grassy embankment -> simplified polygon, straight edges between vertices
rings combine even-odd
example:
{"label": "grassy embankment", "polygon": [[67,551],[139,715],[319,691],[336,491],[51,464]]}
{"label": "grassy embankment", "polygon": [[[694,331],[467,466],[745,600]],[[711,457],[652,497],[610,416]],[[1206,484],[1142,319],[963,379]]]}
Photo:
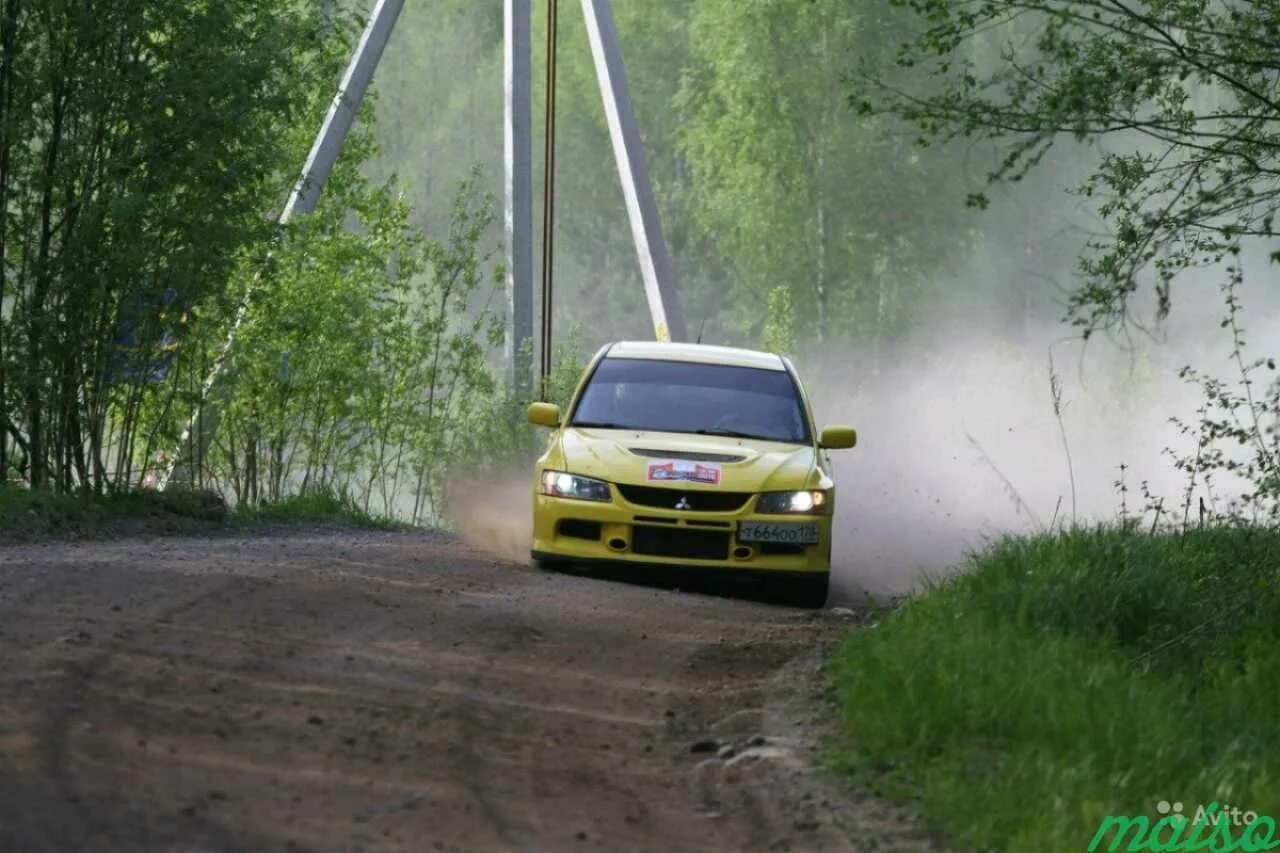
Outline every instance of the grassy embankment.
{"label": "grassy embankment", "polygon": [[917,803],[924,818],[962,849],[1086,851],[1104,815],[1144,815],[1155,825],[1159,801],[1181,802],[1188,817],[1214,801],[1280,818],[1280,531],[1225,526],[1150,536],[1109,527],[1007,539],[971,561],[962,575],[935,585],[867,629],[848,635],[828,666],[842,706],[846,733],[832,755],[837,767],[884,795]]}
{"label": "grassy embankment", "polygon": [[223,529],[253,529],[267,524],[326,523],[372,529],[393,529],[402,525],[370,514],[346,496],[323,490],[312,491],[260,507],[231,509],[214,493],[175,488],[165,491],[139,490],[102,495],[60,494],[17,487],[0,487],[0,542],[30,541],[41,539],[88,536],[140,534],[197,533]]}

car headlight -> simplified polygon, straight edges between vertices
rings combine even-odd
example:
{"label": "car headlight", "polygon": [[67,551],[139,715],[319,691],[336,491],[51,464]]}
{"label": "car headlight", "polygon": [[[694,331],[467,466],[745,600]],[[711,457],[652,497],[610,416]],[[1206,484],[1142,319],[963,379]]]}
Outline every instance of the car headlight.
{"label": "car headlight", "polygon": [[801,491],[789,491],[767,492],[760,494],[756,503],[756,512],[764,514],[826,514],[828,505],[828,496],[826,492],[818,490],[805,490]]}
{"label": "car headlight", "polygon": [[598,501],[608,501],[612,499],[608,484],[600,480],[560,471],[548,470],[541,474],[540,489],[541,494],[565,498]]}

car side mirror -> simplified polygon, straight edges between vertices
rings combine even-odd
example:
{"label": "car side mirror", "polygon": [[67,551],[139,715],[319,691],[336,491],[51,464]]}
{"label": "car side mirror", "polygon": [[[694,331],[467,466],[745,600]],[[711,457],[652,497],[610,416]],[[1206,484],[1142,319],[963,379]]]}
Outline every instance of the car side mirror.
{"label": "car side mirror", "polygon": [[534,425],[552,428],[559,426],[560,422],[560,410],[557,405],[543,402],[534,402],[527,407],[527,416],[528,422]]}
{"label": "car side mirror", "polygon": [[857,431],[853,427],[845,426],[829,426],[822,429],[819,439],[819,447],[826,449],[845,449],[854,447],[857,443]]}

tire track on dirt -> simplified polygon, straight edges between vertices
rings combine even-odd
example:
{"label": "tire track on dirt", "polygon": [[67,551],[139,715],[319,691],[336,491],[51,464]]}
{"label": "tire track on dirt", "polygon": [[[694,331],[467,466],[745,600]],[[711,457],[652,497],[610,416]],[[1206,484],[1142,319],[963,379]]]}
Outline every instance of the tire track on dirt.
{"label": "tire track on dirt", "polygon": [[[64,663],[63,690],[57,691],[58,700],[50,711],[39,739],[42,743],[40,750],[44,757],[44,770],[59,796],[74,807],[75,817],[80,826],[79,835],[87,839],[101,838],[106,833],[108,825],[105,819],[91,810],[80,794],[72,768],[74,757],[71,742],[71,729],[73,721],[87,717],[85,706],[95,678],[112,663],[116,656],[119,643],[128,642],[131,638],[128,633],[117,632],[104,650],[81,662]],[[163,611],[154,618],[156,622],[171,621],[230,588],[241,579],[233,578],[222,582]],[[229,831],[200,819],[197,815],[192,815],[197,833],[213,841],[218,849],[230,850],[239,848]]]}

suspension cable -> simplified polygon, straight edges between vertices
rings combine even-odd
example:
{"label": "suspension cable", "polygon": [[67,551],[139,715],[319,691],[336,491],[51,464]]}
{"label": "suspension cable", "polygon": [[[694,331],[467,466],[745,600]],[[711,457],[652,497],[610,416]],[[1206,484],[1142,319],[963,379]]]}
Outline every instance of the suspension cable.
{"label": "suspension cable", "polygon": [[555,152],[556,124],[556,83],[558,32],[558,0],[548,0],[546,63],[546,88],[544,144],[543,220],[541,271],[541,339],[540,386],[544,394],[552,367],[553,337],[552,311],[553,297],[554,225]]}

